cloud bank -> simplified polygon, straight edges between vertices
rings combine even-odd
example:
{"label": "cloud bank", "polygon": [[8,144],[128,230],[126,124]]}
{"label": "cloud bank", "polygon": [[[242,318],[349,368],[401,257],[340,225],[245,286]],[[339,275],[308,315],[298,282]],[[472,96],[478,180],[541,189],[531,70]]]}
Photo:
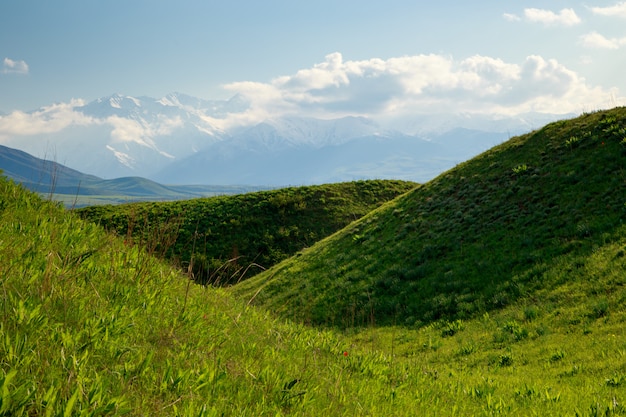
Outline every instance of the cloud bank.
{"label": "cloud bank", "polygon": [[29,112],[15,111],[8,115],[4,116],[0,116],[0,139],[3,139],[14,136],[22,136],[42,134],[58,132],[72,125],[84,126],[98,122],[92,118],[84,115],[74,109],[85,104],[83,100],[73,100],[68,103],[60,103],[45,107],[33,112]]}
{"label": "cloud bank", "polygon": [[283,114],[304,113],[318,117],[337,117],[345,115],[362,115],[372,117],[391,114],[468,113],[493,113],[512,115],[530,111],[562,114],[572,112],[579,112],[592,106],[596,108],[603,107],[616,92],[588,85],[585,79],[555,60],[532,55],[520,63],[507,63],[500,59],[477,55],[461,60],[437,54],[398,57],[385,60],[377,58],[358,61],[344,61],[340,52],[327,55],[324,61],[308,69],[303,69],[292,75],[278,77],[267,83],[246,81],[227,84],[226,89],[243,95],[251,101],[251,107],[245,116],[250,120],[261,120]]}
{"label": "cloud bank", "polygon": [[24,74],[22,75],[28,74],[29,70],[29,66],[26,62],[22,60],[16,61],[6,57],[3,59],[2,73],[7,74]]}
{"label": "cloud bank", "polygon": [[[499,58],[477,55],[458,60],[450,56],[435,54],[395,57],[387,59],[345,60],[340,53],[336,52],[326,56],[322,62],[288,75],[278,77],[268,82],[243,81],[231,83],[223,87],[234,94],[241,94],[250,104],[245,110],[228,114],[222,118],[213,118],[206,114],[197,114],[200,118],[216,128],[224,129],[257,123],[269,119],[292,115],[328,119],[346,116],[363,116],[386,121],[419,115],[448,115],[470,114],[506,117],[531,112],[555,114],[578,113],[586,110],[603,108],[612,103],[626,101],[617,90],[589,85],[583,77],[554,59],[546,59],[537,55],[528,56],[521,62],[506,62]],[[38,134],[58,132],[70,126],[99,125],[110,128],[110,139],[115,143],[135,142],[148,147],[153,147],[152,137],[165,135],[182,126],[180,118],[162,118],[151,122],[120,117],[99,118],[87,116],[81,112],[84,101],[74,100],[69,103],[56,104],[29,113],[17,111],[0,117],[0,140]]]}

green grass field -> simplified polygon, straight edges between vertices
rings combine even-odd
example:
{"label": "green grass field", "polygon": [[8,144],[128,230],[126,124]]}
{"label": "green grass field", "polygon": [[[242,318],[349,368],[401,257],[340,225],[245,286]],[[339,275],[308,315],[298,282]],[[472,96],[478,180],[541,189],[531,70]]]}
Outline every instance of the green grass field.
{"label": "green grass field", "polygon": [[354,223],[247,281],[229,288],[196,285],[176,267],[151,255],[149,248],[128,241],[5,180],[0,180],[0,416],[103,416],[124,415],[143,416],[626,416],[626,309],[626,109],[620,108],[557,123],[510,141],[385,204]]}

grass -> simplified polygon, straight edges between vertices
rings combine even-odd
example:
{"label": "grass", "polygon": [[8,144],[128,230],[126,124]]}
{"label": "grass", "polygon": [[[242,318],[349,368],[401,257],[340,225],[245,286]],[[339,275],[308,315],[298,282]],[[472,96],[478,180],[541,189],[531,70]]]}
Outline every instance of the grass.
{"label": "grass", "polygon": [[[397,308],[389,317],[372,308],[362,321],[356,308],[347,311],[345,321],[325,322],[326,326],[308,326],[322,314],[313,308],[322,296],[334,301],[329,316],[351,304],[342,300],[350,286],[334,286],[325,278],[350,276],[353,267],[366,277],[389,251],[402,261],[401,244],[413,243],[412,252],[433,251],[446,266],[435,296],[424,290],[424,302],[458,295],[454,274],[444,275],[460,258],[435,250],[443,224],[436,223],[436,206],[454,204],[445,214],[462,207],[461,193],[471,202],[471,181],[459,179],[478,164],[473,160],[398,200],[388,203],[352,225],[259,276],[229,289],[195,285],[179,269],[151,255],[147,249],[157,244],[134,245],[2,178],[0,183],[0,416],[103,416],[288,416],[475,416],[626,416],[625,274],[626,260],[624,177],[609,155],[596,151],[596,145],[623,162],[623,145],[602,133],[621,132],[623,109],[615,109],[552,125],[510,143],[478,158],[501,166],[483,174],[486,189],[505,192],[488,186],[502,176],[524,196],[550,186],[535,199],[523,199],[531,213],[547,195],[564,205],[571,222],[554,227],[560,247],[528,240],[547,225],[525,214],[501,219],[497,211],[491,215],[514,237],[496,242],[504,246],[520,241],[513,259],[533,259],[527,270],[508,262],[505,268],[493,253],[466,251],[492,273],[484,286],[467,281],[476,294],[466,300],[492,300],[482,309],[465,311],[459,308],[431,317],[424,315],[407,325],[401,291]],[[275,307],[264,293],[290,268],[292,281],[282,281],[285,292],[300,297],[299,315]],[[537,182],[526,191],[512,169],[526,162],[526,182],[536,169],[567,182]],[[421,236],[415,241],[399,235],[411,216],[419,220],[429,214],[420,204],[429,206],[433,234],[427,242],[419,224],[405,233]],[[586,151],[582,176],[588,187],[569,187],[573,160],[583,162],[561,151],[560,142],[571,153]],[[617,179],[607,179],[614,195],[608,197],[598,180],[609,167]],[[250,306],[250,297],[234,298],[233,291],[246,295],[249,285],[266,307]],[[309,265],[316,266],[323,247],[329,269],[310,275]],[[470,234],[467,228],[463,238],[485,239],[487,219]],[[539,165],[531,156],[544,150],[548,166]],[[373,242],[393,229],[395,241],[379,240],[377,252]],[[354,246],[363,249],[364,263],[351,258]],[[367,281],[352,280],[349,285],[368,292]],[[369,290],[370,297],[379,296],[373,307],[387,294]],[[574,134],[585,139],[569,144],[564,141]],[[395,279],[403,271],[391,268],[387,273]],[[283,293],[275,292],[277,299],[293,303]],[[583,193],[593,194],[594,211]],[[530,281],[520,278],[525,271],[536,277]],[[329,285],[322,295],[309,291]],[[489,206],[507,211],[508,204]],[[621,204],[609,211],[614,198]],[[428,280],[427,273],[412,280]],[[344,254],[341,262],[330,257]],[[491,285],[501,286],[491,294]]]}
{"label": "grass", "polygon": [[391,180],[370,180],[316,186],[296,187],[234,195],[173,202],[131,204],[112,206],[94,206],[76,210],[81,216],[96,222],[136,243],[154,241],[153,235],[170,234],[171,243],[164,248],[154,248],[166,258],[178,263],[186,270],[190,267],[197,282],[219,285],[228,285],[248,278],[288,257],[345,226],[385,202],[415,187],[416,183]]}

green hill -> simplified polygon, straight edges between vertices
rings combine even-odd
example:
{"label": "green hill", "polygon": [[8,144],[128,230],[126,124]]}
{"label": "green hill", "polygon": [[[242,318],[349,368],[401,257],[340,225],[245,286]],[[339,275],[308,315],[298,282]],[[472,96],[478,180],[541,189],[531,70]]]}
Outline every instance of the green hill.
{"label": "green hill", "polygon": [[316,413],[329,412],[337,405],[325,381],[336,377],[336,365],[341,364],[341,346],[336,336],[279,322],[262,312],[246,308],[222,291],[193,284],[175,269],[134,246],[129,246],[92,223],[87,222],[5,179],[0,180],[0,416],[99,416],[122,415],[153,416],[211,416],[230,415],[245,416],[284,415],[316,402]]}
{"label": "green hill", "polygon": [[[610,280],[613,291],[624,283],[623,259],[615,254],[601,270],[589,270],[589,259],[625,240],[626,230],[626,108],[619,108],[550,124],[544,128],[513,139],[441,175],[404,196],[389,203],[333,236],[236,288],[236,293],[284,316],[311,323],[342,327],[368,324],[419,324],[440,320],[467,319],[508,305],[521,298],[530,299],[546,289],[557,291],[575,282],[586,283],[578,297],[590,297]],[[608,298],[612,308],[619,308],[620,299]]]}
{"label": "green hill", "polygon": [[[267,310],[248,305],[254,293],[240,302],[227,289],[195,285],[176,269],[136,246],[0,177],[0,416],[416,416],[626,416],[626,326],[626,260],[624,144],[625,109],[614,109],[555,124],[512,141],[387,204],[361,220],[259,276],[233,287],[244,293],[261,289],[254,300],[262,300],[269,287],[300,314],[292,314],[263,299],[275,311],[301,319],[356,327],[321,329],[278,318]],[[460,219],[455,213],[466,204],[473,179],[458,173],[485,174],[484,186],[491,192],[467,214],[483,213],[522,242],[504,263],[491,252],[474,248],[463,265],[475,264],[487,273],[482,284],[468,280],[477,312],[466,307],[425,314],[408,327],[401,319],[406,303],[388,316],[372,309],[365,321],[355,307],[344,320],[333,318],[345,304],[347,283],[323,294],[335,302],[326,318],[311,315],[320,299],[314,299],[308,277],[330,286],[328,276],[344,277],[353,267],[369,264],[399,280],[396,268],[383,269],[396,250],[399,258],[413,251],[400,249],[413,232],[423,236],[422,220],[434,227],[429,242],[411,240],[417,254]],[[452,274],[442,275],[434,296],[424,291],[425,302],[465,293]],[[486,237],[487,219],[474,228],[464,219],[463,245]],[[505,196],[525,205],[512,214],[510,203],[492,204],[493,214],[479,209],[493,198]],[[275,290],[271,275],[282,281],[286,291],[296,291],[302,306]],[[448,226],[434,216],[443,204],[451,204]],[[436,254],[451,271],[453,245]],[[352,280],[357,290],[374,294],[365,281]],[[544,217],[559,218],[569,219],[548,229]],[[321,268],[315,254],[328,256],[328,271]],[[549,211],[542,217],[528,214],[539,206]],[[531,241],[539,229],[552,238]],[[392,291],[380,289],[375,295],[382,301]],[[432,191],[416,198],[431,187],[443,192],[439,200]],[[300,270],[285,281],[286,267]],[[381,276],[365,267],[360,276]],[[367,258],[352,257],[359,246]],[[563,207],[539,204],[549,193],[548,201]],[[509,246],[515,238],[502,239],[497,242]],[[485,247],[496,251],[498,244],[485,242]],[[318,268],[315,276],[307,269],[309,264]],[[382,240],[387,232],[396,240]],[[526,258],[527,270],[518,261]]]}
{"label": "green hill", "polygon": [[389,180],[371,180],[325,185],[287,188],[275,190],[174,202],[144,203],[110,206],[93,206],[76,210],[80,215],[147,247],[152,251],[173,260],[187,269],[191,261],[195,278],[200,282],[222,285],[234,283],[247,278],[285,259],[300,250],[333,233],[382,204],[417,186],[412,182]]}

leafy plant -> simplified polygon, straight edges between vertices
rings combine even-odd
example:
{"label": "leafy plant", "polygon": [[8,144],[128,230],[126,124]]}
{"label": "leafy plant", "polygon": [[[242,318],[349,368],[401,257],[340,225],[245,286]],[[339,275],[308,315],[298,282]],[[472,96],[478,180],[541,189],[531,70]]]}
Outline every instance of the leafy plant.
{"label": "leafy plant", "polygon": [[528,171],[528,165],[524,163],[525,164],[520,164],[512,168],[513,173],[518,174],[518,175],[527,171]]}

